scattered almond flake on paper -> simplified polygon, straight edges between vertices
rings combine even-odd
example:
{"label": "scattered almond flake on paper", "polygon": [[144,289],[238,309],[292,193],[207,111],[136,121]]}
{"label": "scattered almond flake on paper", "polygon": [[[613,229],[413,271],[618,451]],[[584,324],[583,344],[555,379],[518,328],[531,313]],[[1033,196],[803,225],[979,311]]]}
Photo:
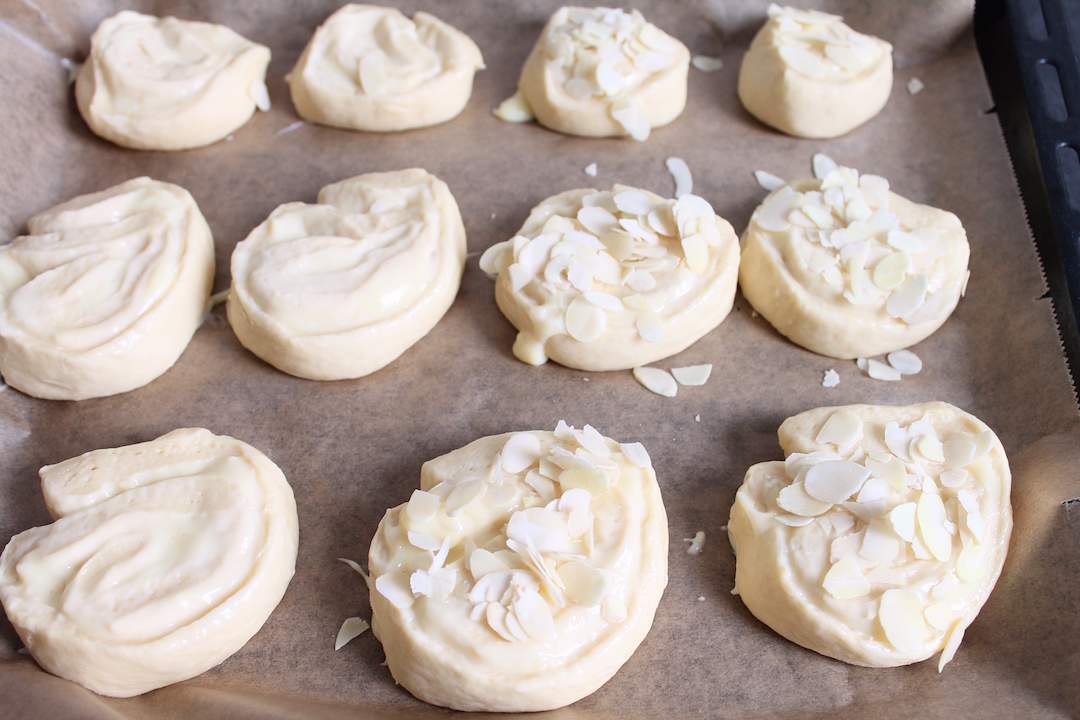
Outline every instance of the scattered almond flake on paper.
{"label": "scattered almond flake on paper", "polygon": [[371,627],[368,622],[359,617],[350,617],[344,621],[339,630],[335,643],[335,651],[339,650],[354,639]]}
{"label": "scattered almond flake on paper", "polygon": [[678,157],[669,157],[665,163],[668,170],[675,182],[674,198],[679,198],[692,192],[693,186],[692,176],[688,166],[684,160]]}
{"label": "scattered almond flake on paper", "polygon": [[693,538],[684,538],[684,542],[690,543],[687,549],[687,553],[694,556],[698,555],[702,552],[706,539],[706,533],[703,531],[698,531]]}
{"label": "scattered almond flake on paper", "polygon": [[785,181],[778,176],[769,172],[762,170],[755,170],[753,174],[757,183],[764,189],[770,192],[784,185]]}
{"label": "scattered almond flake on paper", "polygon": [[596,177],[598,172],[598,168],[597,163],[594,162],[587,165],[584,169],[585,174],[591,177]]}
{"label": "scattered almond flake on paper", "polygon": [[865,371],[869,377],[879,380],[886,381],[900,381],[902,376],[899,371],[887,364],[873,359],[867,359],[867,366]]}
{"label": "scattered almond flake on paper", "polygon": [[837,163],[828,156],[822,153],[817,153],[812,156],[812,167],[814,177],[818,179],[824,179],[829,173],[838,169]]}
{"label": "scattered almond flake on paper", "polygon": [[828,388],[836,387],[840,381],[839,375],[835,369],[829,369],[824,372],[824,376],[822,382],[822,386]]}
{"label": "scattered almond flake on paper", "polygon": [[60,63],[68,71],[68,84],[74,84],[76,81],[83,64],[71,60],[67,58],[60,58]]}
{"label": "scattered almond flake on paper", "polygon": [[702,55],[694,55],[691,60],[691,64],[697,69],[706,73],[713,73],[721,70],[724,66],[723,61],[719,58]]}
{"label": "scattered almond flake on paper", "polygon": [[701,418],[700,414],[696,414],[698,415],[695,415],[695,422],[700,422]]}
{"label": "scattered almond flake on paper", "polygon": [[275,133],[275,136],[283,135],[294,131],[300,128],[305,125],[305,122],[301,120],[298,120],[286,126],[280,130]]}
{"label": "scattered almond flake on paper", "polygon": [[919,78],[913,77],[908,81],[907,86],[908,92],[912,95],[916,95],[924,89],[925,85]]}
{"label": "scattered almond flake on paper", "polygon": [[679,384],[686,386],[697,386],[704,385],[711,375],[712,368],[712,364],[696,365],[676,368],[672,368],[671,373]]}
{"label": "scattered almond flake on paper", "polygon": [[645,367],[637,367],[632,371],[636,380],[647,389],[656,394],[668,397],[676,397],[678,387],[675,378],[669,373],[661,368]]}
{"label": "scattered almond flake on paper", "polygon": [[346,564],[363,578],[366,584],[370,587],[371,584],[370,577],[357,562],[347,558],[338,558],[338,560]]}
{"label": "scattered almond flake on paper", "polygon": [[923,369],[923,364],[920,358],[911,351],[905,349],[892,352],[887,355],[887,363],[903,375],[914,375],[919,373]]}
{"label": "scattered almond flake on paper", "polygon": [[697,598],[699,602],[703,602],[706,600],[705,596],[700,596]]}

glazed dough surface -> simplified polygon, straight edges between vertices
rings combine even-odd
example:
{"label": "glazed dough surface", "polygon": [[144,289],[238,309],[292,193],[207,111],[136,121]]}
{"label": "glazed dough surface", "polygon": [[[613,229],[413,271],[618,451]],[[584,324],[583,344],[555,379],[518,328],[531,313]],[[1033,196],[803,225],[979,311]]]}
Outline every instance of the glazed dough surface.
{"label": "glazed dough surface", "polygon": [[41,469],[42,489],[54,523],[13,536],[0,558],[0,599],[11,622],[36,661],[48,671],[106,696],[129,697],[201,674],[236,652],[258,631],[282,597],[294,571],[298,535],[297,516],[292,490],[280,470],[264,455],[245,443],[201,429],[180,429],[147,443],[96,451]]}
{"label": "glazed dough surface", "polygon": [[1002,445],[985,423],[951,405],[938,402],[902,407],[860,405],[812,410],[785,420],[778,435],[787,460],[750,467],[730,513],[729,535],[737,557],[736,591],[754,615],[789,640],[820,653],[856,665],[882,667],[920,662],[941,650],[939,669],[951,660],[965,633],[994,588],[1006,557],[1012,526],[1010,498],[1011,474]]}
{"label": "glazed dough surface", "polygon": [[739,247],[733,228],[702,198],[687,194],[677,199],[664,199],[647,191],[616,185],[609,191],[574,189],[549,198],[534,208],[516,237],[490,247],[481,258],[481,269],[497,276],[495,291],[498,307],[519,331],[513,354],[524,362],[537,366],[550,358],[565,366],[592,371],[633,368],[678,353],[720,324],[732,307],[738,277]]}
{"label": "glazed dough surface", "polygon": [[214,274],[214,247],[210,231],[192,196],[179,186],[139,177],[101,192],[78,197],[29,219],[29,234],[0,247],[0,369],[7,384],[38,398],[75,400],[112,395],[143,386],[170,369],[188,344],[204,313]]}
{"label": "glazed dough surface", "polygon": [[204,146],[220,140],[245,124],[257,108],[266,111],[271,107],[264,76],[270,60],[269,48],[250,42],[225,26],[144,15],[129,10],[103,20],[91,38],[91,53],[77,77],[76,96],[80,112],[94,133],[124,147],[149,150],[181,150]]}
{"label": "glazed dough surface", "polygon": [[856,32],[843,23],[841,17],[815,11],[770,5],[766,24],[755,37],[743,60],[739,75],[738,94],[745,108],[762,122],[790,135],[809,138],[831,138],[845,134],[877,115],[888,101],[892,85],[892,46],[885,41]]}
{"label": "glazed dough surface", "polygon": [[261,358],[285,372],[310,379],[327,380],[361,377],[384,367],[429,332],[454,302],[464,267],[466,240],[459,209],[447,185],[423,169],[408,170],[362,175],[329,185],[320,190],[317,204],[289,203],[279,207],[235,248],[231,261],[233,282],[228,301],[228,318],[242,344]]}
{"label": "glazed dough surface", "polygon": [[587,425],[579,431],[561,422],[554,432],[522,432],[483,438],[423,465],[420,487],[406,504],[387,510],[370,548],[372,626],[382,643],[394,679],[423,701],[460,710],[518,712],[551,709],[567,705],[597,690],[628,660],[647,633],[667,580],[667,522],[662,498],[648,455],[639,443],[618,444]]}
{"label": "glazed dough surface", "polygon": [[330,126],[367,131],[398,131],[443,123],[458,115],[469,101],[475,71],[485,68],[481,52],[470,37],[425,12],[417,12],[411,21],[395,9],[368,5],[349,4],[339,9],[318,28],[288,79],[293,101],[301,118]]}
{"label": "glazed dough surface", "polygon": [[741,241],[740,286],[745,297],[780,333],[813,352],[841,359],[873,356],[914,345],[939,329],[955,308],[967,283],[969,248],[964,228],[953,213],[912,202],[890,191],[886,179],[839,166],[825,173],[823,178],[792,181],[773,191],[755,211]]}
{"label": "glazed dough surface", "polygon": [[[664,126],[676,119],[685,107],[690,53],[683,44],[645,20],[639,11],[607,8],[563,7],[553,14],[524,64],[519,82],[520,97],[542,125],[566,134],[594,137],[629,136],[642,141],[648,138],[652,128]],[[526,120],[528,114],[504,119]]]}

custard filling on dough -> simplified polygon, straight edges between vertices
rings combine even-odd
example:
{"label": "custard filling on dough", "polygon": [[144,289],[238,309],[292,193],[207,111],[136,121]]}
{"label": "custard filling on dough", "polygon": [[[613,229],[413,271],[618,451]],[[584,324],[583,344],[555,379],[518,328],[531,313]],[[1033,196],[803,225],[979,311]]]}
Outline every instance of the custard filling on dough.
{"label": "custard filling on dough", "polygon": [[269,48],[250,42],[225,26],[144,15],[131,11],[123,11],[101,22],[91,39],[91,53],[77,77],[76,95],[80,112],[95,133],[121,146],[149,150],[179,150],[203,146],[224,138],[245,123],[257,108],[267,112],[271,105],[264,78],[270,59]]}
{"label": "custard filling on dough", "polygon": [[856,32],[842,22],[842,17],[816,11],[774,5],[769,5],[767,22],[755,37],[744,59],[740,72],[738,94],[746,109],[763,122],[791,135],[814,138],[824,138],[842,135],[876,115],[886,103],[892,86],[892,46],[885,41]]}
{"label": "custard filling on dough", "polygon": [[608,8],[563,7],[551,17],[523,68],[519,84],[519,93],[501,105],[495,115],[509,121],[526,121],[535,116],[541,124],[567,134],[599,137],[628,135],[641,142],[648,138],[652,128],[663,126],[677,118],[685,106],[687,77],[690,55],[684,45],[645,20],[639,11]]}
{"label": "custard filling on dough", "polygon": [[280,600],[292,576],[297,548],[297,516],[292,490],[279,469],[265,455],[242,442],[201,429],[179,429],[148,443],[96,451],[41,469],[42,489],[54,523],[13,536],[0,558],[0,602],[29,651],[43,668],[105,696],[128,697],[196,676],[238,651],[260,628]]}
{"label": "custard filling on dough", "polygon": [[394,679],[424,701],[461,710],[530,711],[562,707],[596,690],[629,658],[648,631],[666,580],[667,535],[666,514],[648,454],[639,443],[615,443],[587,425],[580,431],[560,421],[555,432],[521,432],[484,438],[423,465],[420,487],[405,504],[388,510],[372,542],[369,559],[372,584],[373,627],[382,642]]}
{"label": "custard filling on dough", "polygon": [[370,131],[398,131],[446,122],[460,113],[470,97],[474,73],[484,68],[482,53],[470,37],[427,13],[418,12],[411,21],[394,8],[352,4],[340,8],[319,27],[287,80],[297,112],[307,120],[337,127]]}
{"label": "custard filling on dough", "polygon": [[819,178],[793,181],[774,190],[754,213],[742,240],[741,288],[751,304],[783,334],[812,351],[838,358],[868,357],[903,348],[920,341],[940,327],[956,307],[967,279],[968,243],[961,222],[951,213],[911,202],[891,192],[887,179],[839,166],[820,155],[814,159]]}
{"label": "custard filling on dough", "polygon": [[550,358],[570,367],[591,370],[629,369],[680,352],[720,323],[732,308],[739,262],[738,244],[731,224],[718,216],[706,200],[691,194],[668,200],[644,190],[615,185],[610,192],[585,189],[567,191],[538,204],[515,237],[490,247],[481,258],[480,267],[489,274],[497,274],[496,297],[500,309],[520,331],[513,348],[516,358],[537,366]]}
{"label": "custard filling on dough", "polygon": [[749,469],[731,512],[729,532],[737,558],[736,591],[757,617],[794,642],[831,657],[865,666],[894,666],[920,661],[941,650],[939,669],[952,659],[968,625],[973,621],[996,582],[1006,556],[1011,529],[1010,472],[1002,446],[992,431],[974,417],[944,402],[901,407],[854,406],[816,409],[788,419],[778,431],[786,461],[762,463]]}
{"label": "custard filling on dough", "polygon": [[201,321],[214,276],[214,248],[210,230],[191,195],[183,187],[139,177],[101,192],[78,197],[29,219],[29,234],[0,247],[0,370],[8,384],[35,397],[74,400],[111,395],[140,387],[164,373],[180,356]]}
{"label": "custard filling on dough", "polygon": [[311,379],[326,380],[361,377],[385,366],[423,336],[437,323],[456,297],[464,265],[466,239],[459,209],[447,185],[421,168],[357,176],[322,188],[315,205],[297,202],[281,205],[235,249],[232,258],[233,282],[228,301],[228,316],[241,342],[258,356],[287,373]]}

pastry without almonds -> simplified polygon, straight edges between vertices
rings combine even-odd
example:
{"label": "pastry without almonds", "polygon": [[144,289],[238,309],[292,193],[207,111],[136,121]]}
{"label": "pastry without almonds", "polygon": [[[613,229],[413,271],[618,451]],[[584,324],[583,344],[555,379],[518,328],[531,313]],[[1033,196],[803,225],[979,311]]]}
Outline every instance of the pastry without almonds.
{"label": "pastry without almonds", "polygon": [[179,429],[149,442],[112,449],[96,450],[40,470],[42,489],[54,523],[14,535],[0,557],[0,602],[29,652],[43,669],[105,696],[129,697],[200,675],[238,651],[262,626],[281,599],[294,572],[298,538],[297,514],[292,490],[278,467],[259,451],[242,442],[201,429]]}
{"label": "pastry without almonds", "polygon": [[816,11],[774,5],[769,6],[767,21],[751,43],[740,68],[738,94],[745,108],[762,122],[790,135],[808,138],[832,138],[845,134],[877,115],[887,102],[892,86],[892,46],[885,41],[856,32],[843,23],[841,17]]}
{"label": "pastry without almonds", "polygon": [[719,325],[731,310],[737,283],[740,249],[733,228],[703,199],[688,193],[677,199],[665,199],[644,190],[615,185],[610,192],[587,189],[571,190],[544,200],[532,212],[514,238],[490,247],[481,258],[481,269],[497,276],[495,291],[498,307],[519,331],[513,350],[517,358],[534,366],[550,358],[567,367],[596,371],[634,368],[678,353]]}
{"label": "pastry without almonds", "polygon": [[875,356],[914,345],[940,328],[956,307],[967,283],[969,248],[964,228],[953,213],[910,201],[890,191],[887,179],[840,166],[820,155],[815,157],[815,178],[796,180],[779,186],[757,207],[741,240],[740,286],[744,296],[777,330],[797,344],[819,354],[844,359]]}
{"label": "pastry without almonds", "polygon": [[411,21],[396,9],[370,5],[350,4],[339,8],[317,29],[288,78],[292,99],[299,115],[306,120],[330,126],[363,131],[398,131],[440,124],[458,115],[469,101],[475,71],[485,68],[480,50],[468,36],[428,13],[417,12]]}
{"label": "pastry without almonds", "polygon": [[643,142],[654,128],[665,126],[677,118],[685,107],[690,53],[683,44],[645,20],[639,11],[604,8],[563,7],[552,15],[523,66],[517,94],[496,109],[496,116],[509,121],[526,121],[534,117],[544,126],[566,134],[593,137],[629,136]]}
{"label": "pastry without almonds", "polygon": [[940,651],[939,670],[952,659],[967,629],[989,597],[1006,559],[1012,525],[1009,465],[1000,441],[982,421],[951,405],[933,402],[902,407],[861,405],[813,409],[785,420],[778,432],[786,460],[757,464],[748,470],[731,511],[728,529],[737,560],[735,591],[757,618],[791,641],[822,654],[859,666],[886,667],[920,662]]}
{"label": "pastry without almonds", "polygon": [[421,168],[363,175],[328,185],[320,191],[317,204],[289,203],[278,207],[235,248],[231,261],[233,281],[227,305],[229,321],[242,344],[262,359],[289,374],[320,381],[361,377],[386,366],[430,331],[450,307],[459,288],[466,252],[465,232],[458,207],[447,185]]}
{"label": "pastry without almonds", "polygon": [[140,177],[97,193],[80,196],[29,219],[29,234],[0,247],[0,372],[8,384],[28,394],[45,399],[80,400],[126,392],[145,385],[167,371],[182,354],[203,317],[214,277],[214,245],[209,227],[191,195],[181,187]]}
{"label": "pastry without almonds", "polygon": [[124,147],[148,150],[182,150],[204,146],[220,140],[245,124],[257,109],[270,110],[270,100],[264,79],[270,56],[269,48],[249,41],[223,25],[149,16],[126,10],[103,20],[91,38],[91,53],[79,73],[76,84],[76,99],[81,114],[95,134]]}
{"label": "pastry without almonds", "polygon": [[383,645],[393,679],[423,701],[459,710],[511,712],[551,710],[574,702],[602,686],[630,657],[647,634],[667,580],[667,517],[649,456],[639,443],[615,443],[587,425],[580,431],[560,422],[554,433],[537,431],[488,436],[423,465],[420,486],[406,503],[386,511],[370,547],[372,627]]}

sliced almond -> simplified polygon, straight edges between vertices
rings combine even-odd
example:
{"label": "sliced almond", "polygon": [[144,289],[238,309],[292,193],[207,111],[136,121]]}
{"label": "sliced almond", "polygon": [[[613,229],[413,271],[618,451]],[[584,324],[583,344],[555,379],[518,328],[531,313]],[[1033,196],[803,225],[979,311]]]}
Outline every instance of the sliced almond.
{"label": "sliced almond", "polygon": [[359,617],[350,617],[345,620],[340,628],[335,641],[335,651],[339,650],[344,646],[371,627],[368,622]]}
{"label": "sliced almond", "polygon": [[677,393],[678,386],[674,378],[664,369],[649,367],[638,367],[633,369],[633,375],[638,382],[652,392],[667,397],[674,397]]}
{"label": "sliced almond", "polygon": [[780,490],[777,497],[777,505],[782,509],[797,516],[806,517],[816,517],[826,512],[832,507],[832,503],[823,502],[815,499],[808,495],[802,482],[796,481]]}
{"label": "sliced almond", "polygon": [[926,547],[938,561],[945,562],[952,556],[952,536],[944,526],[947,516],[944,505],[939,495],[933,493],[923,492],[918,501],[917,517],[919,532]]}
{"label": "sliced almond", "polygon": [[841,460],[839,461],[825,461],[817,464],[810,468],[806,475],[805,488],[809,496],[822,502],[833,504],[842,502],[857,493],[870,475],[870,471],[863,466],[850,461]]}
{"label": "sliced almond", "polygon": [[839,448],[846,448],[852,446],[863,437],[863,422],[859,416],[847,410],[839,410],[832,413],[826,421],[817,435],[815,441],[819,443],[829,443],[835,445]]}
{"label": "sliced almond", "polygon": [[565,585],[568,598],[579,605],[590,607],[600,604],[608,593],[609,583],[606,574],[587,563],[576,560],[572,560],[561,565],[557,572]]}
{"label": "sliced almond", "polygon": [[871,587],[858,565],[851,558],[843,558],[833,564],[823,579],[822,586],[829,595],[838,600],[845,600],[865,596],[869,594]]}
{"label": "sliced almond", "polygon": [[520,432],[510,436],[501,451],[501,463],[504,470],[510,473],[519,473],[523,472],[539,460],[541,453],[541,442],[537,436],[527,432]]}
{"label": "sliced almond", "polygon": [[890,644],[901,653],[914,652],[922,645],[925,632],[925,625],[922,602],[913,591],[902,589],[889,589],[882,594],[878,616],[879,621]]}
{"label": "sliced almond", "polygon": [[711,375],[712,368],[712,364],[704,364],[700,365],[672,368],[671,373],[679,384],[686,386],[700,386],[705,384]]}

